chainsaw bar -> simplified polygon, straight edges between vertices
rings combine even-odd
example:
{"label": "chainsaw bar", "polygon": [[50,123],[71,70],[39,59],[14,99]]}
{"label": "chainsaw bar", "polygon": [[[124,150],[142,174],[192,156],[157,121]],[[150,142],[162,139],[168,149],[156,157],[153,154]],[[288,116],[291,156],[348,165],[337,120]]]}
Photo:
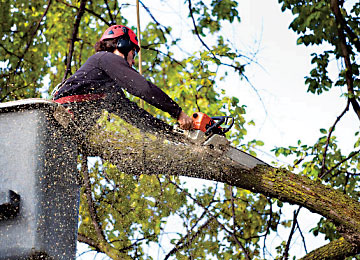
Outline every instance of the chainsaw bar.
{"label": "chainsaw bar", "polygon": [[242,166],[242,167],[247,169],[249,170],[259,165],[268,165],[268,164],[257,158],[247,153],[230,146],[228,150],[225,154],[225,156],[229,157],[231,159]]}
{"label": "chainsaw bar", "polygon": [[225,136],[221,135],[215,134],[208,136],[203,132],[199,130],[190,130],[190,131],[178,129],[173,129],[178,133],[180,133],[185,136],[187,140],[191,143],[195,145],[203,146],[207,148],[215,153],[219,154],[219,156],[225,156],[238,164],[243,168],[248,170],[252,169],[258,165],[268,165],[268,164],[257,158],[245,152],[231,146],[229,141],[227,140]]}

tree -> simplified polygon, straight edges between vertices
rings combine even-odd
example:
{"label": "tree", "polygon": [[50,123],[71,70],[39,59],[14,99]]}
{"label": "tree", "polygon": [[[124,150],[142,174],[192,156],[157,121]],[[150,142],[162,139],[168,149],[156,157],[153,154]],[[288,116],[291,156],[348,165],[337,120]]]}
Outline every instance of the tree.
{"label": "tree", "polygon": [[[266,255],[262,242],[281,225],[290,228],[290,237],[277,248],[277,258],[288,259],[292,235],[296,229],[301,230],[297,218],[300,208],[295,211],[293,220],[281,221],[282,202],[290,202],[320,214],[324,217],[313,230],[314,234],[324,233],[331,243],[308,254],[304,259],[332,259],[359,254],[359,196],[357,188],[358,178],[358,140],[351,154],[344,155],[338,147],[333,133],[338,122],[350,106],[358,115],[358,64],[359,4],[345,8],[342,1],[284,1],[282,9],[290,9],[296,16],[290,27],[300,34],[299,43],[310,44],[328,43],[329,50],[314,55],[313,63],[317,66],[306,80],[310,92],[321,93],[337,85],[346,87],[346,108],[329,130],[321,129],[322,135],[315,145],[304,145],[299,141],[298,146],[275,148],[275,154],[296,157],[293,168],[258,167],[250,170],[243,170],[229,160],[219,158],[207,150],[189,145],[176,145],[151,135],[145,135],[117,118],[109,121],[106,114],[89,143],[101,158],[91,169],[87,169],[84,158],[80,156],[84,181],[80,211],[79,241],[86,243],[93,249],[115,259],[129,258],[146,259],[145,245],[161,245],[161,238],[167,232],[166,223],[169,218],[174,218],[183,225],[184,231],[173,236],[163,258],[189,259],[202,259],[209,255],[222,259],[258,259]],[[52,90],[54,86],[75,71],[93,52],[93,45],[107,26],[117,23],[126,25],[131,14],[132,2],[111,3],[105,0],[83,1],[48,0],[44,1],[12,1],[1,4],[2,40],[0,47],[2,60],[1,101],[35,97]],[[256,139],[240,145],[246,134],[246,125],[254,123],[245,121],[246,106],[234,97],[228,97],[218,86],[218,82],[227,77],[227,73],[219,75],[222,67],[233,70],[240,79],[247,80],[245,69],[252,59],[234,47],[220,32],[224,25],[240,22],[236,0],[202,1],[187,0],[184,4],[192,31],[197,42],[196,52],[180,49],[184,40],[173,36],[171,27],[161,24],[144,2],[140,2],[144,11],[151,18],[142,32],[143,66],[144,75],[162,88],[189,113],[195,108],[210,115],[229,114],[235,117],[235,130],[227,136],[238,147],[254,154],[253,148],[264,143]],[[218,181],[207,187],[190,192],[179,179],[179,175]],[[330,78],[327,67],[331,59],[344,60],[345,68],[341,70],[335,85]],[[147,110],[166,120],[166,115],[146,104]],[[52,84],[46,84],[47,78]]]}

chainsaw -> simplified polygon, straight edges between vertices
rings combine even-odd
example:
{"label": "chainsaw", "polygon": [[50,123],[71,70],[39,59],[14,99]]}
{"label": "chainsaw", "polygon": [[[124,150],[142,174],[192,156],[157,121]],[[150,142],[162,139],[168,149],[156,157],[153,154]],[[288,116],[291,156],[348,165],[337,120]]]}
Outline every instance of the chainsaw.
{"label": "chainsaw", "polygon": [[204,113],[200,112],[197,112],[192,114],[193,124],[193,130],[182,130],[178,128],[174,128],[175,131],[184,135],[189,142],[195,145],[198,145],[206,147],[218,154],[220,156],[226,156],[242,166],[242,167],[247,169],[251,169],[258,165],[267,165],[266,163],[259,159],[251,155],[236,148],[231,146],[225,135],[232,127],[234,124],[234,118],[230,116],[219,116],[211,117]]}

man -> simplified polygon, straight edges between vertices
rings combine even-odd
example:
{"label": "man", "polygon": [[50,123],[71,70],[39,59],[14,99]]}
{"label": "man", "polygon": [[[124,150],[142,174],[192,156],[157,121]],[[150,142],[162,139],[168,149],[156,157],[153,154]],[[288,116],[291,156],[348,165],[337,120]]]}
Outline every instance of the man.
{"label": "man", "polygon": [[124,94],[123,90],[144,100],[150,104],[168,113],[177,120],[181,128],[187,130],[192,128],[192,119],[184,113],[177,103],[155,85],[147,80],[132,68],[136,54],[140,49],[135,33],[128,27],[121,25],[113,25],[106,30],[99,41],[95,45],[96,53],[88,59],[85,63],[76,73],[66,80],[56,92],[53,97],[54,101],[68,107],[73,114],[76,122],[82,129],[88,129],[92,127],[101,114],[102,108],[119,116],[124,120],[144,130],[154,132],[171,130],[167,124],[148,113],[129,100]]}

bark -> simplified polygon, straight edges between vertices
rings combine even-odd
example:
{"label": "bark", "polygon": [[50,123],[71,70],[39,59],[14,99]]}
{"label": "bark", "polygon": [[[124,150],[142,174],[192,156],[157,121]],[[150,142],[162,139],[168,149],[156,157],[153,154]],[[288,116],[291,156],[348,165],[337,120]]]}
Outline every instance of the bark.
{"label": "bark", "polygon": [[[178,175],[217,181],[275,198],[304,207],[327,218],[345,231],[342,239],[331,243],[326,246],[328,259],[337,259],[338,255],[342,257],[360,252],[360,203],[346,195],[328,186],[323,185],[320,181],[312,180],[305,176],[297,175],[285,169],[279,169],[268,166],[258,166],[252,169],[245,169],[235,162],[219,153],[202,146],[174,141],[176,137],[170,142],[159,137],[147,135],[131,129],[120,132],[111,132],[98,128],[90,138],[89,144],[93,153],[111,162],[124,172],[128,174],[155,174]],[[320,247],[319,255],[322,251]],[[317,254],[316,250],[312,254]]]}
{"label": "bark", "polygon": [[337,259],[342,260],[347,256],[355,255],[357,252],[356,247],[354,247],[351,243],[347,242],[344,238],[340,238],[339,240],[333,241],[328,244],[313,251],[306,255],[305,257],[301,258],[301,260],[333,260]]}

